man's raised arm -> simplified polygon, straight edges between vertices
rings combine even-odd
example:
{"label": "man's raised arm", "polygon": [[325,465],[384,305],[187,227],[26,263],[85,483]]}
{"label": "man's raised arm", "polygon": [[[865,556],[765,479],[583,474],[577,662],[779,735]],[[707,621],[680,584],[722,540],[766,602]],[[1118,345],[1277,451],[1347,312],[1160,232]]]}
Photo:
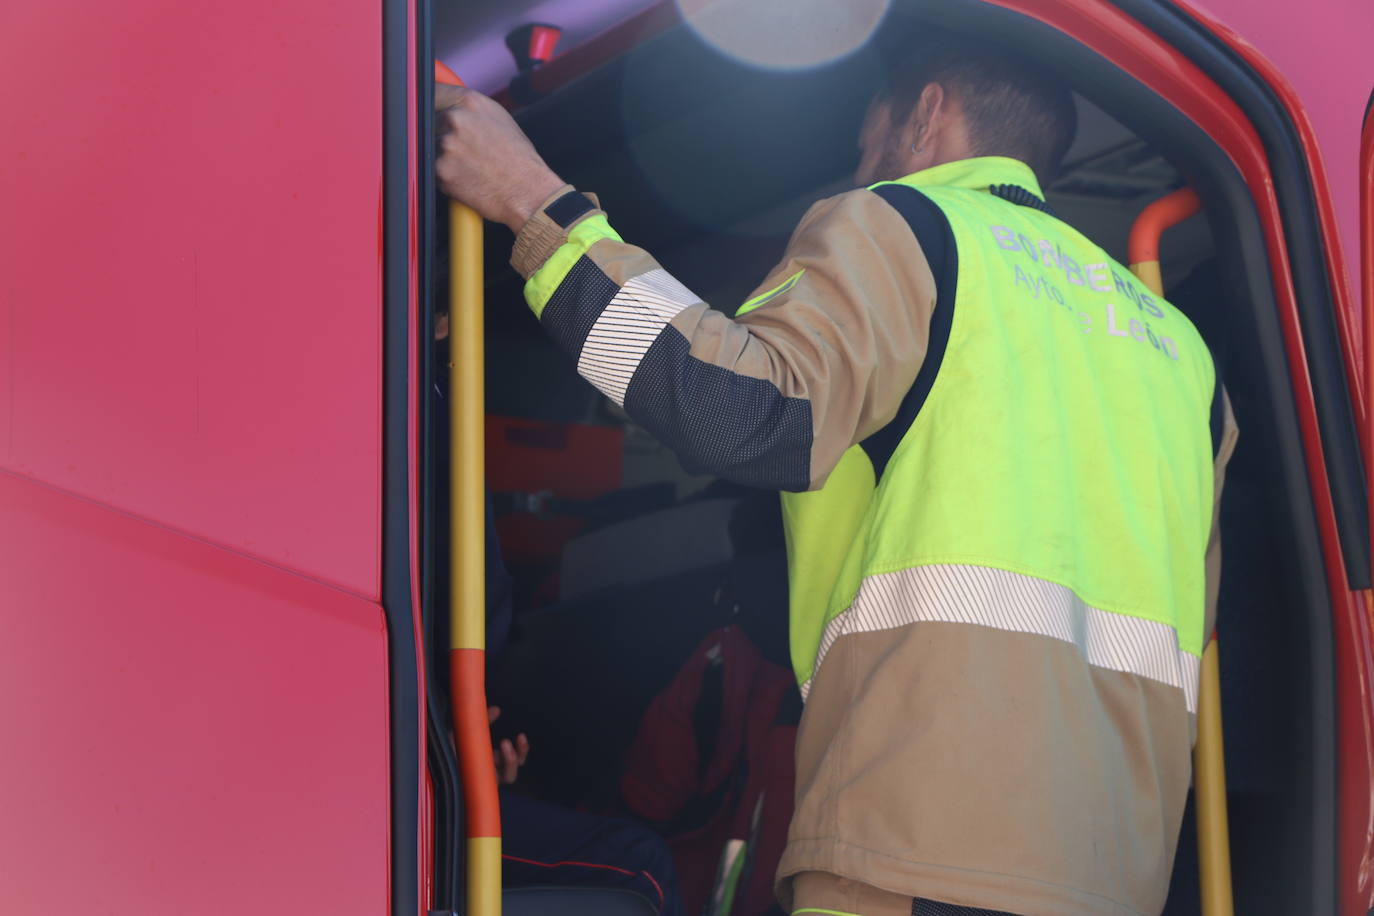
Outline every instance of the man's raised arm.
{"label": "man's raised arm", "polygon": [[819,488],[846,449],[884,426],[894,415],[915,378],[924,356],[936,294],[932,273],[909,225],[895,209],[869,190],[849,192],[813,205],[795,233],[784,257],[735,319],[712,309],[668,273],[647,252],[622,241],[594,200],[559,181],[502,108],[479,94],[467,92],[446,113],[448,129],[438,170],[444,191],[518,233],[511,263],[526,279],[525,298],[551,336],[576,361],[579,372],[679,455],[687,468],[758,486],[792,490]]}

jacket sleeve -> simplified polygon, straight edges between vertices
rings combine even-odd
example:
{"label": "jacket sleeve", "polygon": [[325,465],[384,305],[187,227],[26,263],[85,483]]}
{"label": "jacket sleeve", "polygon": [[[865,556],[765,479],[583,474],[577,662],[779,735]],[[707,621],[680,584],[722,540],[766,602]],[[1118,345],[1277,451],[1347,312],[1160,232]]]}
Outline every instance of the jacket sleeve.
{"label": "jacket sleeve", "polygon": [[897,211],[869,190],[854,191],[816,203],[804,217],[779,264],[733,319],[711,308],[669,274],[648,253],[621,240],[593,200],[566,187],[549,199],[519,234],[511,263],[526,278],[525,297],[551,337],[576,361],[579,372],[676,453],[687,468],[762,487],[799,491],[820,487],[845,450],[885,426],[892,419],[924,360],[936,293],[932,272],[911,228]]}

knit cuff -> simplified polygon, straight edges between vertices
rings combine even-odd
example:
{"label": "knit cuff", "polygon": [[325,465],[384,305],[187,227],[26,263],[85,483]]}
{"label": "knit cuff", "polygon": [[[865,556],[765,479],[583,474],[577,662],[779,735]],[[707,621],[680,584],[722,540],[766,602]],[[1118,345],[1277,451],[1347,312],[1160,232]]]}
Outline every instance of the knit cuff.
{"label": "knit cuff", "polygon": [[525,224],[517,235],[510,260],[511,265],[527,280],[540,269],[567,239],[572,228],[587,217],[601,212],[596,196],[576,191],[571,185],[565,185],[543,202]]}

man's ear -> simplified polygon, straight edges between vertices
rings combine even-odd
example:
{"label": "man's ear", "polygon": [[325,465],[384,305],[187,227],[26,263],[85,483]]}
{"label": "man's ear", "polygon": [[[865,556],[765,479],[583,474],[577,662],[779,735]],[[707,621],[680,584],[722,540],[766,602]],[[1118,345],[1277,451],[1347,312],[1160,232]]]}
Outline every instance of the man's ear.
{"label": "man's ear", "polygon": [[945,113],[945,91],[939,83],[931,82],[924,87],[917,103],[913,121],[913,151],[923,150],[931,145],[943,126],[943,117]]}

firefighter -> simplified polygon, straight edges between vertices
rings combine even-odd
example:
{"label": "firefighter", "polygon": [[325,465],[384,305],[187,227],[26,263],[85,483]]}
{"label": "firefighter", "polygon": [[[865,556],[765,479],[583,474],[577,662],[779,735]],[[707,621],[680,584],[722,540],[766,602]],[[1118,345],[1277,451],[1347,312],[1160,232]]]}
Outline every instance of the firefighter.
{"label": "firefighter", "polygon": [[622,240],[596,201],[555,176],[502,107],[473,91],[442,94],[446,134],[437,168],[443,190],[517,233],[511,262],[524,278],[527,303],[586,378],[676,451],[687,468],[782,491],[789,549],[791,661],[807,701],[797,745],[797,804],[777,882],[780,897],[796,914],[1157,914],[1163,909],[1189,782],[1201,651],[1212,626],[1220,562],[1217,515],[1223,473],[1237,433],[1206,346],[1188,319],[1052,212],[1043,194],[1076,130],[1072,94],[1011,52],[934,34],[895,66],[865,116],[856,190],[814,204],[794,233],[782,260],[732,318],[710,308],[641,249]]}

